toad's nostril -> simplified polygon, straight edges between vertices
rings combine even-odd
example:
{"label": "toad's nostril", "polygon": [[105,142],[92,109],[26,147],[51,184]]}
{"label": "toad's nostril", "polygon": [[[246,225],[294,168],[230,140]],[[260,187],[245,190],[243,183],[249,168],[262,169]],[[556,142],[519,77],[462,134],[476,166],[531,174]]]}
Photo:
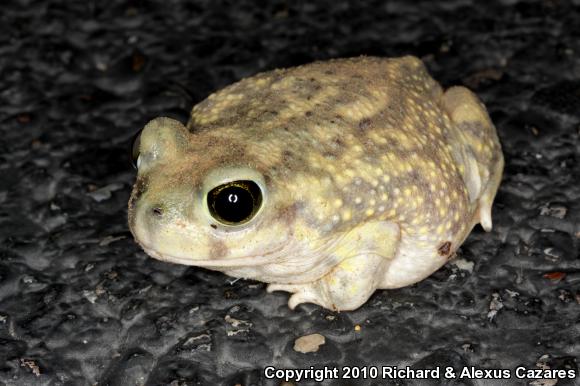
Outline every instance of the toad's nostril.
{"label": "toad's nostril", "polygon": [[153,215],[157,217],[161,217],[163,214],[163,209],[160,207],[156,206],[151,209]]}

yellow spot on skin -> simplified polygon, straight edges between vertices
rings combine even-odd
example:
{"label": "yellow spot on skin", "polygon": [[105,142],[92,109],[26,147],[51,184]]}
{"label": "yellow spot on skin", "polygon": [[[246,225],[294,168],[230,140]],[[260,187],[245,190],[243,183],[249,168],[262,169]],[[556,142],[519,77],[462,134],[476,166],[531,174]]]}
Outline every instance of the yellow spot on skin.
{"label": "yellow spot on skin", "polygon": [[426,226],[422,226],[424,227],[419,228],[418,233],[419,231],[419,234],[423,235],[427,235],[429,231],[429,228]]}
{"label": "yellow spot on skin", "polygon": [[342,220],[345,221],[349,221],[351,219],[352,215],[351,211],[347,209],[342,212]]}
{"label": "yellow spot on skin", "polygon": [[357,294],[359,291],[359,285],[354,283],[348,287],[348,292],[353,295]]}
{"label": "yellow spot on skin", "polygon": [[357,325],[354,326],[354,329],[356,332],[360,332],[362,328],[361,327],[361,326],[357,324]]}
{"label": "yellow spot on skin", "polygon": [[354,170],[350,169],[346,169],[344,172],[348,177],[353,178],[354,178],[356,174]]}
{"label": "yellow spot on skin", "polygon": [[345,185],[348,181],[347,177],[341,174],[337,174],[334,176],[337,183],[341,185]]}
{"label": "yellow spot on skin", "polygon": [[352,259],[346,259],[339,264],[339,268],[347,272],[354,272],[356,269],[356,262]]}
{"label": "yellow spot on skin", "polygon": [[367,209],[365,213],[367,217],[368,216],[372,216],[374,214],[374,210],[372,209]]}
{"label": "yellow spot on skin", "polygon": [[334,207],[338,208],[342,206],[343,205],[343,201],[339,198],[337,199],[335,199],[333,205],[334,203]]}
{"label": "yellow spot on skin", "polygon": [[334,164],[332,163],[325,163],[325,166],[330,175],[334,175],[336,172],[336,168]]}

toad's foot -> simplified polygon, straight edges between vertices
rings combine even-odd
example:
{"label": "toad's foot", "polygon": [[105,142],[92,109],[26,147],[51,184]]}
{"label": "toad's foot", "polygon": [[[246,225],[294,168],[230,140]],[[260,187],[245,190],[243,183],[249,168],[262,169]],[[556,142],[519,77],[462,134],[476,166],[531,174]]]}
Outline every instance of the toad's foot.
{"label": "toad's foot", "polygon": [[320,300],[319,289],[316,288],[317,282],[313,283],[299,284],[269,284],[267,288],[267,292],[284,291],[294,294],[289,298],[288,305],[290,309],[294,310],[297,305],[303,303],[313,303],[321,306],[326,307]]}
{"label": "toad's foot", "polygon": [[395,254],[399,241],[399,227],[393,224],[381,222],[373,222],[366,224],[351,235],[357,243],[355,250],[365,252],[343,259],[340,263],[324,276],[314,282],[301,284],[270,284],[267,288],[267,292],[280,291],[286,291],[292,293],[288,303],[289,307],[293,310],[298,304],[307,302],[317,304],[325,308],[337,311],[346,310],[353,310],[363,305],[377,288],[384,275],[385,270]]}
{"label": "toad's foot", "polygon": [[288,306],[293,310],[299,303],[314,303],[328,309],[336,311],[347,310],[353,310],[364,304],[377,288],[377,277],[381,277],[389,260],[382,256],[369,254],[356,256],[346,259],[325,276],[315,282],[300,284],[270,284],[267,288],[267,292],[280,291],[285,291],[293,293],[288,302]]}

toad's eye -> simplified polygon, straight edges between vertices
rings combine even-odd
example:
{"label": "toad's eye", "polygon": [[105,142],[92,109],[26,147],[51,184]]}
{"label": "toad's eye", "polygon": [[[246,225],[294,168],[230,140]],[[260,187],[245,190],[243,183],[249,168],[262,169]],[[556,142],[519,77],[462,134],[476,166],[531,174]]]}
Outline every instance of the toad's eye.
{"label": "toad's eye", "polygon": [[142,130],[139,130],[133,137],[131,141],[129,151],[130,159],[132,164],[135,169],[138,169],[139,165],[140,148],[141,136]]}
{"label": "toad's eye", "polygon": [[262,201],[262,193],[260,188],[255,182],[248,180],[240,180],[227,183],[216,187],[209,192],[207,196],[207,202],[210,214],[213,218],[222,223],[228,225],[239,225],[252,219],[260,208]]}

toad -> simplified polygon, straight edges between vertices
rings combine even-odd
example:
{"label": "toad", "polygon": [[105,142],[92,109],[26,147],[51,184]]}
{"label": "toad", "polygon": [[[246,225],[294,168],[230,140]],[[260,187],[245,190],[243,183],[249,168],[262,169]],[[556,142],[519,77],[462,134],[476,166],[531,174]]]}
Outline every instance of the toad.
{"label": "toad", "polygon": [[129,203],[129,226],[136,240],[150,256],[168,262],[198,266],[242,278],[250,278],[269,283],[267,290],[291,292],[288,304],[292,308],[307,301],[332,310],[353,310],[365,303],[375,290],[403,287],[423,280],[447,262],[478,222],[487,232],[492,228],[491,207],[500,182],[504,161],[495,128],[478,96],[462,86],[444,89],[429,75],[423,63],[413,56],[398,58],[363,57],[325,61],[262,73],[225,87],[193,107],[188,125],[163,116],[150,121],[141,132],[138,147],[138,174]]}

